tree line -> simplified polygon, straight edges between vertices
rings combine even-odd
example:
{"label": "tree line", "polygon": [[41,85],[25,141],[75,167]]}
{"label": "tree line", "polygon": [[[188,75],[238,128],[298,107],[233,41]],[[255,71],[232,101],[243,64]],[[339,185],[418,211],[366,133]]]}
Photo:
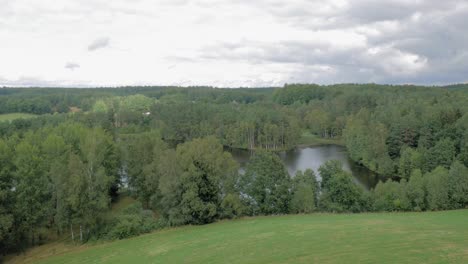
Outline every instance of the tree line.
{"label": "tree line", "polygon": [[[150,231],[156,228],[189,224],[205,224],[221,219],[247,216],[321,212],[415,211],[465,208],[468,204],[468,170],[459,160],[452,163],[449,169],[439,166],[424,174],[418,169],[412,170],[409,180],[381,182],[370,192],[357,185],[349,172],[344,171],[339,161],[328,161],[315,172],[311,170],[300,171],[291,178],[277,153],[265,150],[258,150],[248,164],[243,174],[239,172],[237,163],[216,137],[210,136],[189,141],[172,148],[162,139],[158,131],[122,135],[117,139],[101,128],[91,128],[75,123],[67,123],[54,127],[46,127],[20,135],[16,134],[0,142],[1,184],[1,247],[3,252],[21,249],[37,244],[47,238],[47,231],[69,236],[72,241],[84,242],[90,239],[122,238]],[[113,217],[108,216],[112,200],[124,191],[135,197],[139,202]]]}

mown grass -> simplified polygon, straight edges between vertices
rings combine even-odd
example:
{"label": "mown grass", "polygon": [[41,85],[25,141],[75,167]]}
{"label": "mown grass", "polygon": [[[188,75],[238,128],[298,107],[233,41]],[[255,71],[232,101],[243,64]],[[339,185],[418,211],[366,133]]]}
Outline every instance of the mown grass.
{"label": "mown grass", "polygon": [[298,146],[303,147],[315,146],[324,145],[340,145],[344,146],[344,143],[342,139],[338,138],[321,138],[318,136],[307,131],[304,131],[301,136],[298,142]]}
{"label": "mown grass", "polygon": [[468,210],[418,213],[379,213],[357,214],[319,214],[248,218],[231,221],[225,221],[202,226],[189,226],[164,230],[134,238],[91,246],[87,245],[71,249],[66,246],[63,254],[59,252],[61,244],[53,248],[45,246],[42,250],[35,248],[36,255],[30,254],[15,260],[23,262],[56,263],[468,263]]}
{"label": "mown grass", "polygon": [[22,118],[23,119],[32,118],[37,116],[33,114],[21,113],[9,113],[7,114],[0,114],[0,122],[8,121],[12,121],[13,120]]}

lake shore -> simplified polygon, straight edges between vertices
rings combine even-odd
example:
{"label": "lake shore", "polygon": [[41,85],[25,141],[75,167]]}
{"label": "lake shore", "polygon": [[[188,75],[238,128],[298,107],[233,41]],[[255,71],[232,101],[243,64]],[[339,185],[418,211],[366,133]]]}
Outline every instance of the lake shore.
{"label": "lake shore", "polygon": [[326,145],[335,145],[344,146],[345,148],[345,143],[343,139],[339,137],[333,138],[322,138],[318,136],[307,131],[304,131],[301,136],[298,143],[296,145],[297,148],[301,148],[317,146]]}

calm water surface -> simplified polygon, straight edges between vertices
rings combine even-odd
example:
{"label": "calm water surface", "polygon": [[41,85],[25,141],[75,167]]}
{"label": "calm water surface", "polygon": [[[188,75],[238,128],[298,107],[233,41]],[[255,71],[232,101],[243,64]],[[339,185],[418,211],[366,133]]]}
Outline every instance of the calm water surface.
{"label": "calm water surface", "polygon": [[[318,169],[323,163],[329,160],[339,160],[343,163],[344,170],[351,172],[356,182],[367,189],[373,188],[378,182],[380,178],[374,173],[350,160],[344,147],[335,145],[325,145],[323,146],[317,146],[304,148],[300,148],[290,151],[280,153],[280,156],[284,163],[290,175],[294,175],[299,170],[313,169],[319,180]],[[251,152],[247,150],[231,149],[230,151],[235,159],[240,163],[242,172],[251,156]]]}

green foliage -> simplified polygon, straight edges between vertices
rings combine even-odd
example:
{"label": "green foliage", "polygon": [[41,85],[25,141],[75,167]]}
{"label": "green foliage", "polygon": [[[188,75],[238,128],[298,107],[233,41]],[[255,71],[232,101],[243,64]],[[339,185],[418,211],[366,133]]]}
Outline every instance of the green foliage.
{"label": "green foliage", "polygon": [[22,222],[20,230],[29,236],[32,246],[37,242],[37,234],[38,228],[45,222],[50,204],[50,195],[49,183],[45,173],[39,148],[24,140],[16,146],[15,153],[14,165],[16,169],[15,174],[15,178],[17,182],[15,188],[16,201],[15,208],[17,212],[17,218]]}
{"label": "green foliage", "polygon": [[180,186],[182,190],[182,195],[180,203],[182,214],[187,223],[202,224],[212,222],[217,214],[217,209],[219,202],[219,190],[218,188],[223,171],[221,171],[224,164],[216,164],[216,162],[224,163],[226,161],[217,159],[220,153],[223,158],[222,148],[213,137],[206,141],[196,140],[178,148],[177,152],[182,170],[181,181]]}
{"label": "green foliage", "polygon": [[1,235],[7,232],[12,239],[5,239],[5,244],[0,246],[15,249],[34,244],[45,238],[44,233],[44,227],[54,227],[59,234],[71,231],[76,227],[81,227],[80,238],[84,241],[90,236],[90,232],[97,223],[100,216],[109,206],[109,193],[113,175],[106,172],[115,172],[118,165],[108,161],[114,156],[113,141],[104,130],[97,128],[91,129],[78,124],[64,123],[55,127],[45,126],[35,131],[13,136],[6,142],[0,142],[0,149],[3,156],[0,155],[0,162],[2,167],[0,175],[0,198],[9,204],[5,207],[0,206],[2,213],[0,220],[5,223],[5,229],[1,228]]}
{"label": "green foliage", "polygon": [[409,148],[406,148],[402,149],[399,161],[399,166],[398,168],[399,176],[408,180],[413,170],[417,169],[421,169],[423,164],[423,157],[421,153],[417,150],[407,147]]}
{"label": "green foliage", "polygon": [[281,160],[276,154],[265,151],[257,151],[248,164],[245,173],[241,178],[241,192],[244,196],[243,198],[250,207],[254,215],[284,214],[288,212],[291,198],[290,188],[291,184],[291,180]]}
{"label": "green foliage", "polygon": [[274,94],[274,100],[279,103],[286,105],[290,105],[296,102],[307,103],[314,99],[319,99],[323,98],[325,93],[323,88],[317,85],[307,85],[293,84],[291,85],[285,85],[285,87],[281,89],[276,90]]}
{"label": "green foliage", "polygon": [[381,182],[378,183],[373,192],[374,197],[373,202],[374,200],[374,210],[379,211],[406,211],[411,209],[411,202],[407,194],[407,189],[408,187],[405,179],[398,183],[388,179],[385,183]]}
{"label": "green foliage", "polygon": [[302,171],[298,171],[292,181],[292,197],[290,207],[290,211],[293,213],[310,213],[316,210],[318,203],[318,198],[319,190],[315,175],[313,171],[308,168],[303,174]]}
{"label": "green foliage", "polygon": [[27,119],[36,117],[36,115],[23,113],[10,113],[8,114],[0,114],[0,122],[10,122],[17,119]]}
{"label": "green foliage", "polygon": [[343,172],[343,167],[342,163],[338,160],[329,160],[320,166],[318,170],[321,178],[321,188],[323,189],[327,189],[330,181],[333,176]]}
{"label": "green foliage", "polygon": [[171,192],[176,195],[174,201],[174,206],[170,208],[164,208],[164,214],[168,219],[171,224],[204,224],[214,221],[220,210],[221,198],[225,189],[223,183],[229,182],[229,178],[237,176],[237,167],[231,155],[223,151],[223,147],[215,137],[209,137],[202,139],[197,139],[191,142],[186,143],[177,147],[176,161],[179,167],[177,178],[172,184],[163,186],[163,188],[170,188],[163,193]]}
{"label": "green foliage", "polygon": [[154,100],[148,97],[141,94],[137,94],[121,98],[120,103],[120,109],[123,109],[132,111],[136,111],[140,112],[149,111],[151,106],[154,104]]}
{"label": "green foliage", "polygon": [[13,185],[13,165],[11,161],[12,150],[10,148],[4,140],[0,139],[0,251],[5,252],[13,246],[16,234],[14,228],[14,221],[15,217],[14,213],[14,193],[12,189]]}
{"label": "green foliage", "polygon": [[98,113],[105,113],[109,111],[109,107],[104,100],[97,100],[94,105],[92,111]]}
{"label": "green foliage", "polygon": [[455,209],[462,208],[466,208],[468,205],[468,170],[461,162],[455,161],[452,165],[449,172],[448,182],[449,188],[449,194],[451,207]]}
{"label": "green foliage", "polygon": [[240,198],[239,194],[235,193],[228,193],[223,199],[221,203],[221,218],[226,218],[230,219],[239,217],[244,215],[247,211],[248,210]]}
{"label": "green foliage", "polygon": [[99,235],[108,239],[122,239],[150,232],[158,227],[157,223],[153,216],[153,212],[149,210],[144,210],[141,203],[135,203],[122,210],[122,211],[111,219],[106,228],[108,230],[103,234]]}
{"label": "green foliage", "polygon": [[343,133],[348,150],[351,158],[367,167],[371,170],[383,175],[390,175],[393,171],[393,163],[388,154],[388,149],[386,142],[388,135],[388,130],[383,123],[371,121],[370,113],[367,109],[363,109],[357,114],[349,118],[346,128]]}
{"label": "green foliage", "polygon": [[159,180],[161,176],[160,165],[162,159],[167,148],[167,144],[162,141],[160,134],[154,131],[128,135],[122,138],[120,145],[122,154],[122,160],[126,167],[126,171],[128,176],[128,181],[132,192],[142,203],[147,208],[157,208],[157,200],[159,195],[158,190],[159,184]]}
{"label": "green foliage", "polygon": [[321,109],[315,109],[310,112],[306,114],[305,118],[304,118],[307,126],[311,129],[312,133],[319,135],[323,137],[331,137],[331,129],[329,126],[330,122],[330,118],[328,113]]}
{"label": "green foliage", "polygon": [[447,138],[444,138],[437,142],[435,146],[428,150],[425,157],[426,168],[427,172],[432,170],[439,166],[441,166],[448,169],[456,155],[456,150],[453,141]]}
{"label": "green foliage", "polygon": [[410,199],[411,206],[411,210],[416,211],[421,211],[426,209],[425,198],[425,190],[424,181],[421,170],[417,169],[412,172],[409,180],[407,186],[407,194],[409,201]]}
{"label": "green foliage", "polygon": [[320,201],[320,205],[324,210],[334,212],[357,212],[366,211],[368,207],[367,201],[365,197],[363,189],[355,184],[352,179],[352,176],[347,172],[342,171],[336,174],[333,174],[327,184],[325,189],[323,189],[323,193]]}
{"label": "green foliage", "polygon": [[426,201],[427,199],[427,210],[443,210],[449,208],[449,174],[448,170],[440,166],[431,172],[424,175],[424,181],[427,194]]}
{"label": "green foliage", "polygon": [[[460,152],[458,156],[458,159],[466,166],[468,166],[468,128],[466,131],[465,129],[463,136],[460,141]],[[467,118],[468,120],[468,117]]]}
{"label": "green foliage", "polygon": [[[140,201],[143,208],[158,211],[160,223],[171,225],[208,223],[223,218],[232,218],[252,214],[282,214],[290,212],[305,213],[321,210],[335,212],[377,210],[402,211],[440,210],[466,207],[468,152],[468,94],[460,86],[443,89],[438,87],[396,86],[368,84],[347,84],[323,86],[292,84],[283,88],[247,89],[217,89],[209,87],[136,87],[85,89],[0,89],[0,113],[48,114],[26,119],[22,118],[0,123],[0,250],[4,252],[21,249],[37,242],[45,231],[84,240],[96,237],[111,224],[103,219],[110,203],[122,191],[128,191]],[[335,161],[328,162],[318,171],[322,179],[320,189],[310,170],[291,179],[276,155],[261,150],[280,151],[295,148],[305,130],[313,142],[340,142],[342,136],[351,159],[384,177],[393,177],[393,181],[379,184],[371,193],[361,190]],[[249,149],[258,153],[249,165],[245,175],[239,176],[236,164],[222,147]],[[136,227],[142,220],[129,214],[121,215],[112,237],[123,237],[140,232]],[[132,211],[138,216],[142,211]]]}

